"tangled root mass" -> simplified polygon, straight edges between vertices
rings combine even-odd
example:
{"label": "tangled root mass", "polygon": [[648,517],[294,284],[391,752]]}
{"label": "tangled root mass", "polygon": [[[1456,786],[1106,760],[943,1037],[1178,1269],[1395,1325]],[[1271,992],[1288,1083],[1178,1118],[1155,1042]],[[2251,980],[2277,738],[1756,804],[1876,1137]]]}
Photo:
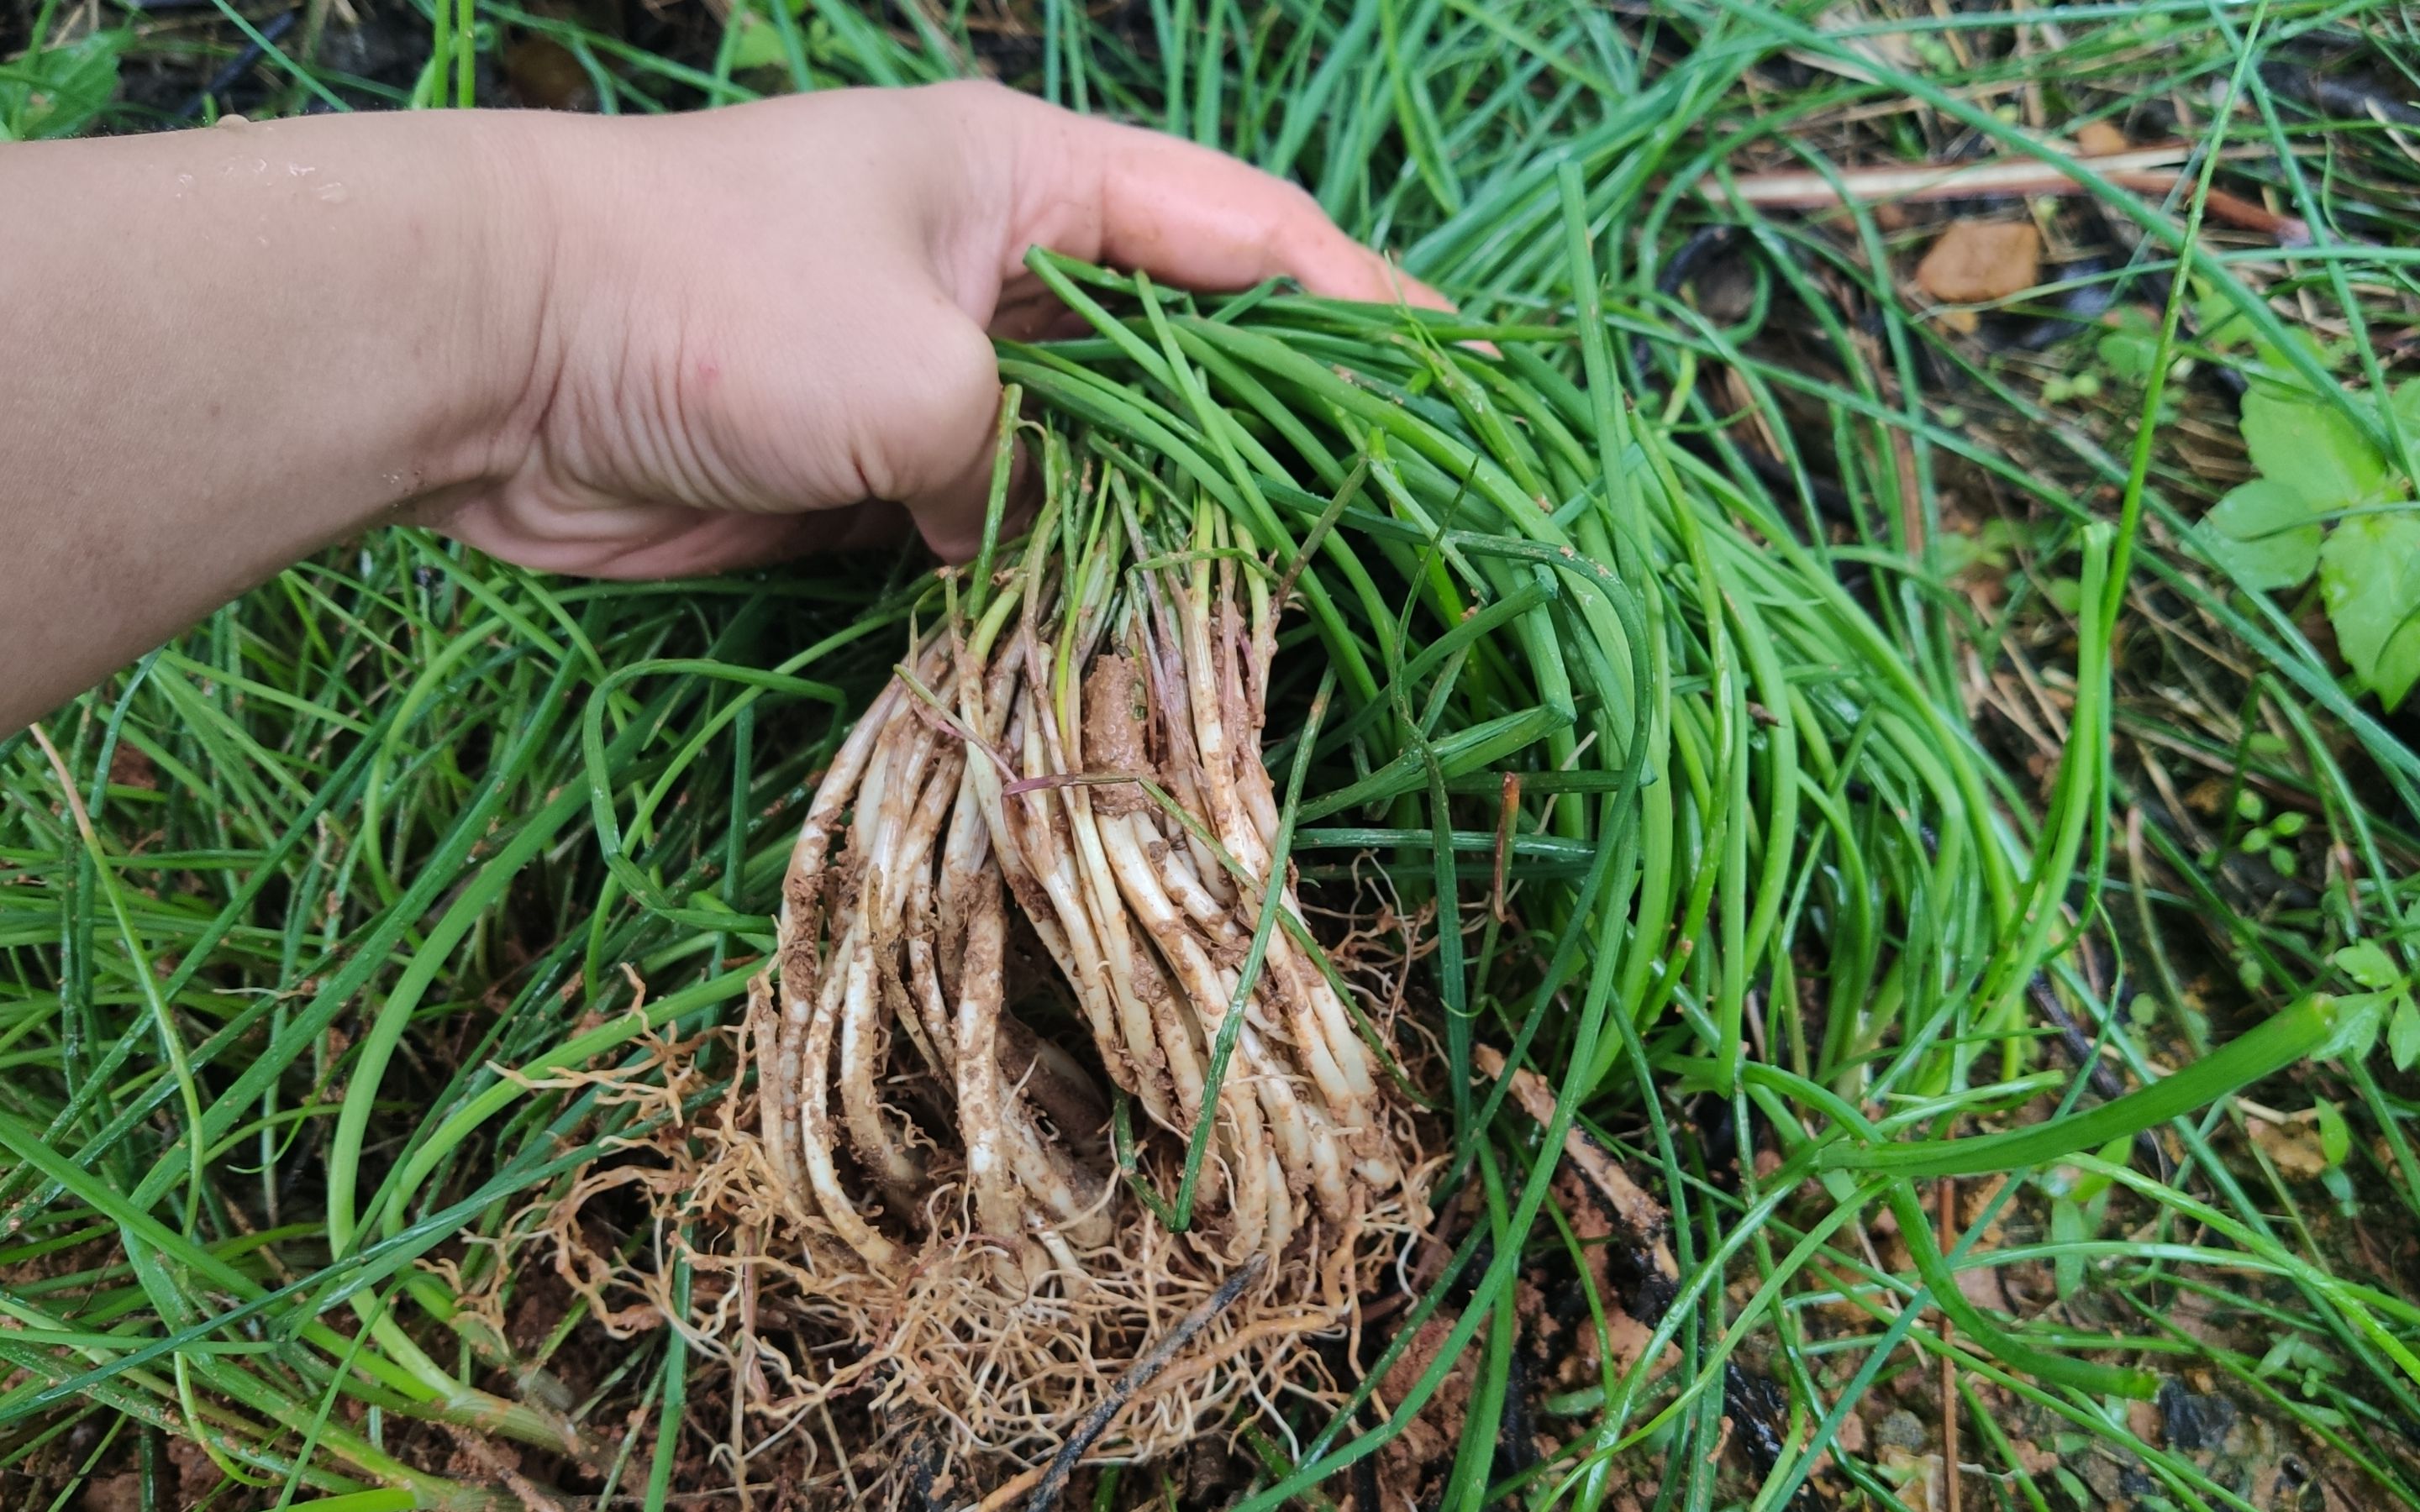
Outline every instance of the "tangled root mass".
{"label": "tangled root mass", "polygon": [[[924,638],[836,752],[798,836],[783,885],[774,958],[752,995],[747,1040],[756,1075],[680,1203],[693,1233],[725,1236],[690,1256],[704,1283],[682,1327],[731,1362],[767,1428],[843,1401],[982,1476],[1047,1459],[1136,1361],[1248,1266],[1249,1280],[1130,1400],[1091,1453],[1119,1458],[1155,1456],[1215,1426],[1243,1400],[1333,1390],[1318,1345],[1355,1329],[1357,1304],[1427,1223],[1418,1134],[1377,1026],[1307,932],[1272,927],[1256,970],[1251,950],[1264,900],[1300,920],[1291,870],[1269,886],[1280,809],[1260,749],[1280,611],[1276,587],[1212,514],[1153,534],[1128,501],[1098,492],[1092,546],[1075,564],[1037,548]],[[1176,1230],[1137,1189],[1175,1196],[1205,1102],[1212,1107],[1190,1223]],[[1230,1012],[1241,1012],[1223,1069],[1216,1053]]]}

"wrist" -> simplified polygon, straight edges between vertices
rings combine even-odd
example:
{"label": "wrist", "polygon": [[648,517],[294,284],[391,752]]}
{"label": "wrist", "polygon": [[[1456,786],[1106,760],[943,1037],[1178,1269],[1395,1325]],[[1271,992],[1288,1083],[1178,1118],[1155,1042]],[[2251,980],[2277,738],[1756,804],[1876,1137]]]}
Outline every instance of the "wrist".
{"label": "wrist", "polygon": [[[410,368],[417,388],[404,410],[418,416],[418,434],[409,442],[423,459],[395,502],[407,519],[440,520],[464,500],[500,487],[525,466],[556,390],[563,361],[558,295],[565,261],[562,180],[546,167],[551,119],[535,112],[483,111],[450,115],[443,172],[427,174],[421,188],[431,193],[432,236],[442,239],[426,252],[434,281],[420,291],[429,305],[424,338],[413,343]],[[424,139],[415,133],[402,148],[425,163]]]}

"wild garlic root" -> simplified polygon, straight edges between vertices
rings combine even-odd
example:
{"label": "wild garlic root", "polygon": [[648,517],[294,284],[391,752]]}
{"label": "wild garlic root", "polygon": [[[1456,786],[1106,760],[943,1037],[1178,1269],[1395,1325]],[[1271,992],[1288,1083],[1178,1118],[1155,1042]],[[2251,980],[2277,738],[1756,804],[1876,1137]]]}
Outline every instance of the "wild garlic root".
{"label": "wild garlic root", "polygon": [[[1323,954],[1280,927],[1251,960],[1264,900],[1300,923],[1291,874],[1270,886],[1280,809],[1260,748],[1281,608],[1270,576],[1213,512],[1148,511],[1108,472],[1085,499],[1048,510],[1026,550],[990,582],[956,584],[945,624],[924,636],[840,748],[808,808],[784,881],[774,957],[752,1015],[754,1139],[741,1137],[781,1284],[756,1292],[755,1352],[767,1353],[768,1300],[787,1290],[793,1323],[854,1348],[847,1365],[781,1354],[768,1397],[789,1408],[871,1387],[878,1411],[948,1424],[952,1454],[1043,1453],[1171,1324],[1260,1256],[1271,1262],[1125,1412],[1100,1452],[1128,1456],[1175,1444],[1216,1420],[1240,1392],[1283,1381],[1316,1391],[1324,1369],[1310,1342],[1347,1327],[1357,1298],[1425,1220],[1413,1121]],[[1177,1228],[1136,1187],[1175,1199],[1205,1103],[1212,1108],[1190,1211]],[[1131,1167],[1119,1167],[1121,1103]]]}

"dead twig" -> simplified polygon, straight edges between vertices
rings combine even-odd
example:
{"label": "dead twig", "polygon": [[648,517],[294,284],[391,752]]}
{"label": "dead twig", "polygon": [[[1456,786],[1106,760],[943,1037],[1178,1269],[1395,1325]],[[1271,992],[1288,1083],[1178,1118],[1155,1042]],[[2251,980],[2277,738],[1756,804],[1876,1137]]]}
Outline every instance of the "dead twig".
{"label": "dead twig", "polygon": [[1267,1268],[1266,1253],[1257,1253],[1143,1355],[1136,1360],[1077,1427],[1047,1465],[1026,1505],[1028,1512],[1051,1512],[1084,1453],[1105,1433],[1127,1402],[1163,1369],[1187,1344],[1255,1283]]}
{"label": "dead twig", "polygon": [[[1565,1152],[1582,1176],[1606,1202],[1613,1215],[1628,1228],[1634,1242],[1649,1249],[1655,1268],[1668,1279],[1678,1277],[1678,1265],[1662,1237],[1666,1225],[1666,1210],[1633,1181],[1611,1154],[1575,1125],[1564,1134]],[[1511,1069],[1510,1090],[1514,1101],[1543,1127],[1550,1126],[1556,1100],[1544,1078],[1527,1068]],[[1502,1053],[1484,1044],[1472,1047],[1474,1058],[1483,1075],[1504,1078],[1508,1068]]]}
{"label": "dead twig", "polygon": [[[2022,157],[2003,157],[1961,164],[1895,164],[1846,169],[1831,177],[1810,171],[1782,171],[1752,175],[1725,184],[1710,178],[1698,187],[1704,198],[1770,209],[1826,210],[1846,203],[1918,202],[2000,196],[2064,195],[2089,192],[2071,171],[2055,162]],[[2098,174],[2119,186],[2145,195],[2163,195],[2177,187],[2191,148],[2181,144],[2149,147],[2086,160]],[[2304,245],[2311,236],[2305,222],[2213,189],[2205,197],[2205,215],[2222,224],[2269,236],[2283,245]]]}
{"label": "dead twig", "polygon": [[[1699,193],[1710,199],[1728,198],[1759,208],[1809,209],[1834,208],[1844,201],[1930,200],[2054,193],[2076,186],[2077,180],[2055,164],[2032,158],[2001,157],[1954,164],[1888,164],[1841,169],[1830,176],[1812,171],[1776,171],[1746,176],[1725,185],[1710,179],[1700,184]],[[2191,148],[2182,143],[2147,147],[2090,160],[2092,166],[2104,176],[2175,168],[2186,162]]]}

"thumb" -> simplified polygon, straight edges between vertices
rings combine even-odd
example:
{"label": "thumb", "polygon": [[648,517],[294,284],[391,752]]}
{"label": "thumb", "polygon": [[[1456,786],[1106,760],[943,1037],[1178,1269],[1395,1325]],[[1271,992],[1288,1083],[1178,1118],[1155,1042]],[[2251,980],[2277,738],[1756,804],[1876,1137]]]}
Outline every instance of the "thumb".
{"label": "thumb", "polygon": [[892,343],[866,385],[860,412],[871,428],[861,444],[860,467],[867,496],[903,503],[931,549],[953,563],[972,558],[978,548],[992,485],[1001,390],[994,349],[985,332],[936,289],[927,315]]}

